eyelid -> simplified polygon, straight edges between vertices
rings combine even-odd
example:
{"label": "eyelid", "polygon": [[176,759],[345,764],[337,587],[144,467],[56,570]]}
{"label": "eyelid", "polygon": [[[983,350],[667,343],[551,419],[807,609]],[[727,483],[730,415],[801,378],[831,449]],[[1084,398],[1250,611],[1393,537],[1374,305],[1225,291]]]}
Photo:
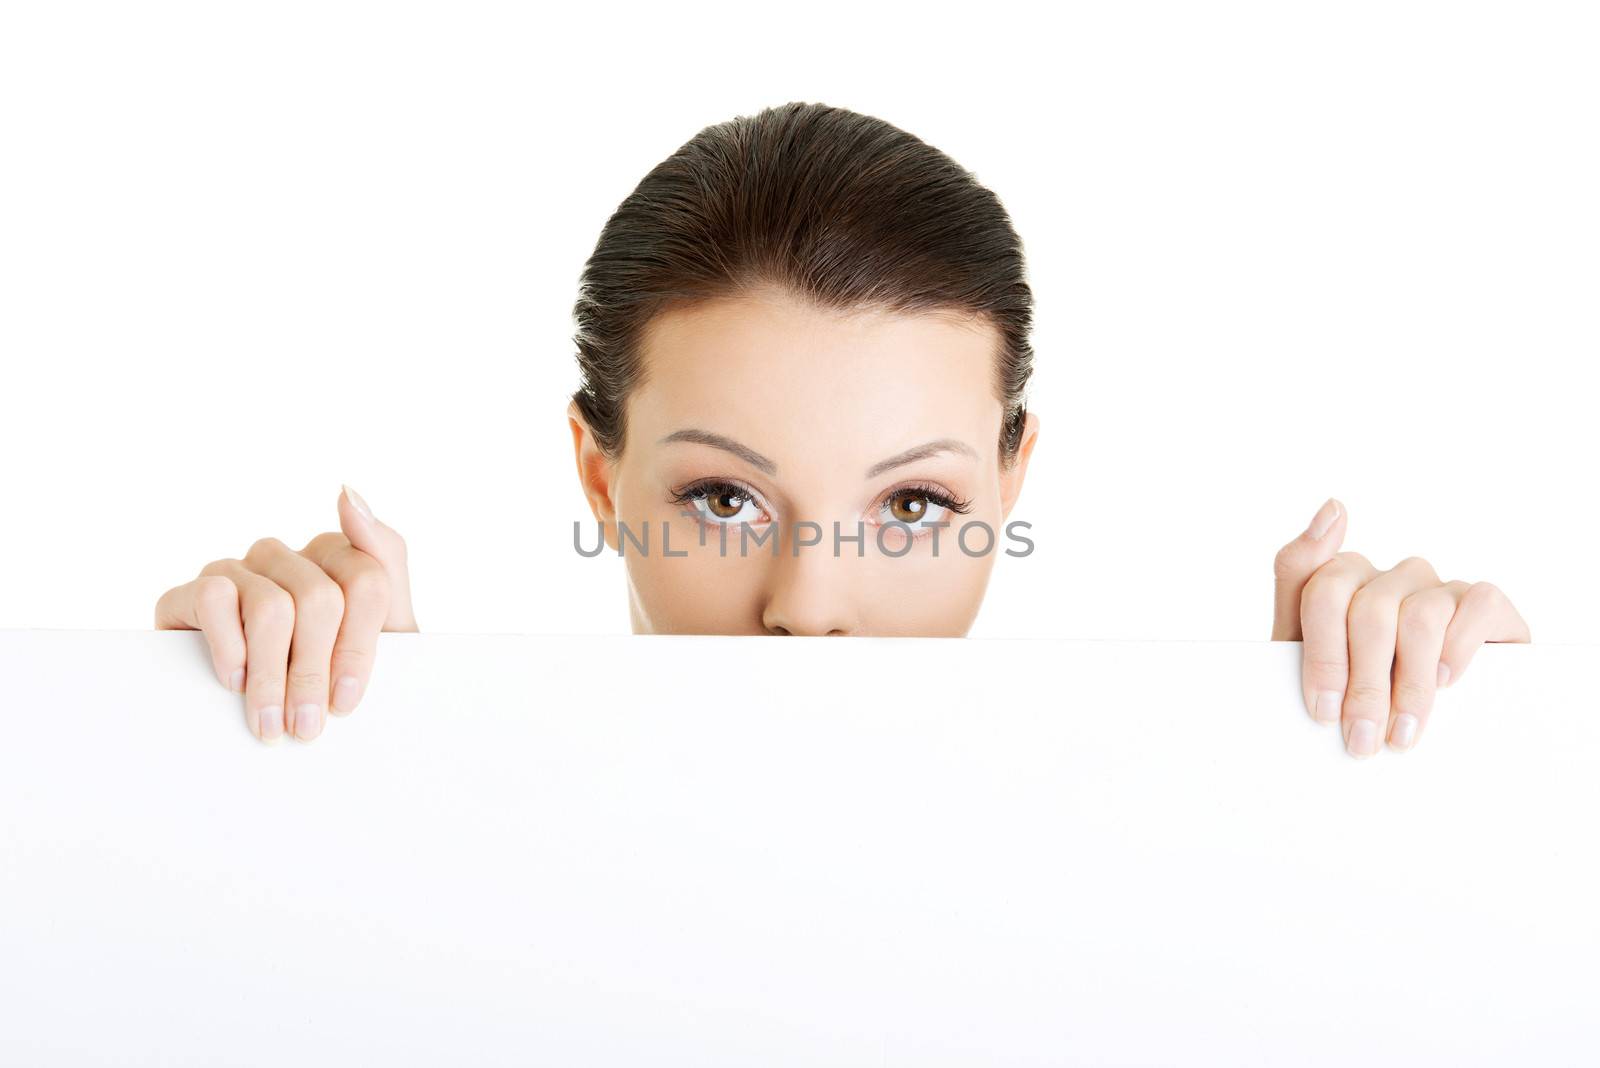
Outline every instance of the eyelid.
{"label": "eyelid", "polygon": [[963,514],[969,510],[972,502],[951,490],[930,479],[912,478],[887,489],[878,496],[872,510],[874,515],[881,511],[895,495],[909,491],[945,498],[952,503],[945,505],[952,513]]}
{"label": "eyelid", "polygon": [[764,515],[771,517],[774,511],[765,503],[765,495],[740,479],[729,476],[706,476],[688,481],[681,488],[670,492],[675,497],[687,497],[706,492],[716,487],[727,486],[735,489],[758,505]]}
{"label": "eyelid", "polygon": [[[919,493],[948,500],[935,502],[955,514],[963,514],[970,509],[971,501],[934,480],[926,478],[908,478],[889,487],[876,496],[870,508],[869,515],[875,518],[895,495],[908,492]],[[693,479],[683,484],[681,488],[671,491],[672,496],[690,497],[720,487],[730,487],[756,503],[764,515],[776,519],[773,508],[766,503],[766,495],[736,476],[714,475]]]}

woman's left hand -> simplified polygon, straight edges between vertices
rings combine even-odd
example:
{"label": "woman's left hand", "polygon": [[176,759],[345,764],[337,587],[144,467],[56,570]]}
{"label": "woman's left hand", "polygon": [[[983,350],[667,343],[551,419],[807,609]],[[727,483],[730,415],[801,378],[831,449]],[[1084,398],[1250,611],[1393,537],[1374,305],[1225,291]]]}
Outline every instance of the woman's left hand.
{"label": "woman's left hand", "polygon": [[1488,582],[1443,581],[1423,558],[1412,556],[1383,572],[1357,552],[1337,552],[1346,531],[1347,513],[1339,501],[1329,498],[1301,535],[1281,548],[1275,559],[1276,603],[1272,640],[1303,641],[1302,687],[1307,709],[1319,723],[1341,722],[1347,751],[1358,757],[1375,755],[1383,738],[1397,751],[1411,748],[1427,723],[1437,689],[1460,679],[1479,645],[1485,642],[1531,642],[1530,629],[1503,592]]}

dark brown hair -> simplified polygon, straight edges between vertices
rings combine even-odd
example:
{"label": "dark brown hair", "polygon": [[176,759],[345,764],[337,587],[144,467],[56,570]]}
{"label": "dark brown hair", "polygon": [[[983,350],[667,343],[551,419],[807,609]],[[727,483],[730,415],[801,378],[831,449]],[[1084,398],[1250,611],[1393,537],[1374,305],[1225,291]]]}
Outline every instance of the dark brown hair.
{"label": "dark brown hair", "polygon": [[996,393],[1004,408],[998,453],[1004,466],[1015,461],[1025,417],[1024,390],[1032,369],[1032,294],[1025,277],[1022,243],[997,197],[949,157],[913,135],[877,118],[822,104],[792,102],[707,127],[649,172],[609,219],[582,273],[574,315],[582,387],[572,396],[604,455],[620,456],[626,434],[625,401],[642,380],[641,339],[653,316],[666,309],[773,282],[820,307],[847,311],[874,307],[897,312],[950,311],[988,321],[1002,337],[996,357]]}

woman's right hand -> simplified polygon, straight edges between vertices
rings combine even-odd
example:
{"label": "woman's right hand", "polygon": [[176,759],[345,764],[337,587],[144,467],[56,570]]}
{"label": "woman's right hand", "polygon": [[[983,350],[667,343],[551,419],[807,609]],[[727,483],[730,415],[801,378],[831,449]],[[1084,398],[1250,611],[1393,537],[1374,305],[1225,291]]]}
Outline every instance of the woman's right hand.
{"label": "woman's right hand", "polygon": [[219,682],[245,696],[248,727],[260,739],[271,741],[288,732],[305,741],[321,733],[326,709],[340,715],[353,711],[368,683],[381,631],[418,632],[412,609],[405,542],[396,531],[374,518],[360,495],[345,485],[337,502],[341,531],[318,534],[298,553],[274,537],[257,540],[242,559],[221,559],[205,565],[196,579],[166,591],[155,606],[156,629],[199,629],[205,634]]}

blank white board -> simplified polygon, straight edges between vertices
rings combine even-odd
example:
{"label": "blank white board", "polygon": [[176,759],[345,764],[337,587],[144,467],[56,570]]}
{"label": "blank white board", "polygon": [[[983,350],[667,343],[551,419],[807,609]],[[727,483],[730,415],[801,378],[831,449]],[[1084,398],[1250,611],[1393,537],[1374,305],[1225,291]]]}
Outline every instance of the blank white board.
{"label": "blank white board", "polygon": [[246,732],[239,698],[217,684],[198,632],[0,631],[4,691],[0,785],[0,1064],[1096,1065],[1593,1064],[1600,1060],[1600,879],[1595,822],[1600,812],[1600,646],[1486,645],[1439,703],[1415,750],[1355,760],[1301,706],[1298,643],[384,634],[366,700],[312,743],[261,744]]}

